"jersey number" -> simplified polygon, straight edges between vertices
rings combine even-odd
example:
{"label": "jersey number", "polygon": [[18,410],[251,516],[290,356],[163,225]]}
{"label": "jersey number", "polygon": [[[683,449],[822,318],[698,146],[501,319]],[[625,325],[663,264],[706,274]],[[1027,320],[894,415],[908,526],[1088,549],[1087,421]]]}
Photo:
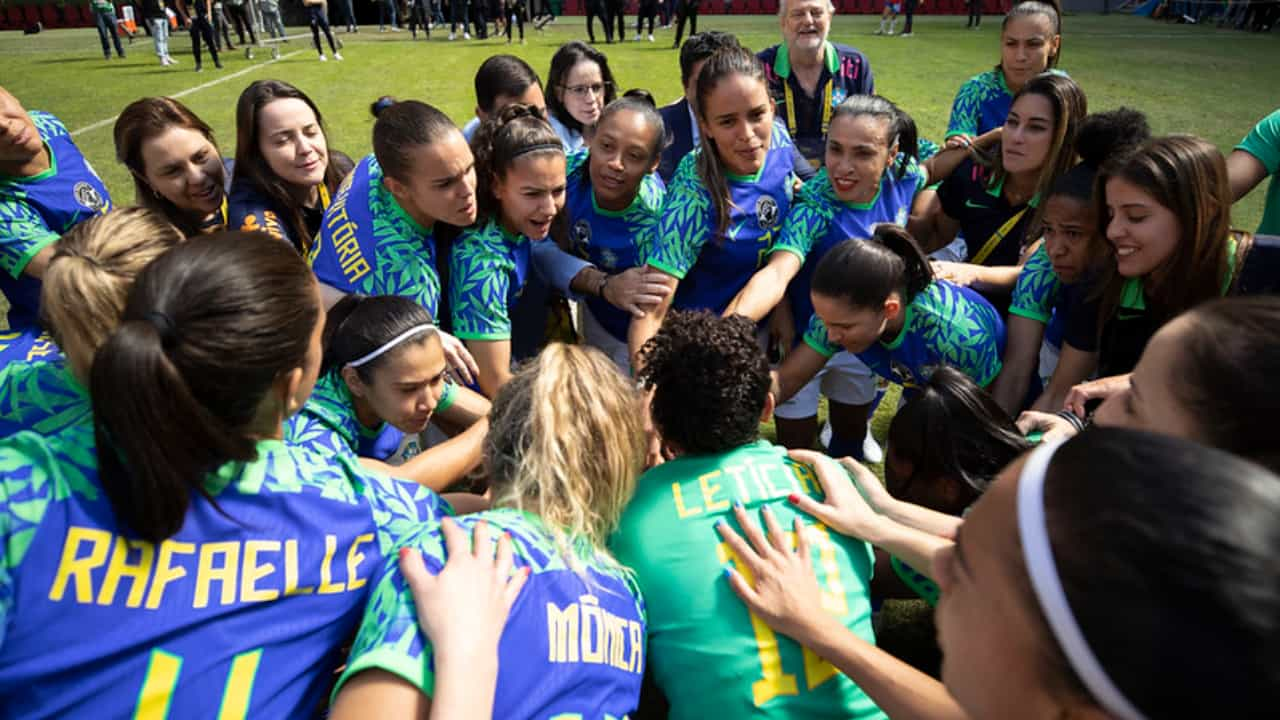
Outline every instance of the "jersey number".
{"label": "jersey number", "polygon": [[[133,720],[166,720],[170,704],[180,674],[183,661],[181,656],[154,649],[150,655],[147,672],[140,693]],[[220,720],[242,720],[246,718],[254,679],[261,659],[262,648],[234,655],[217,717]]]}
{"label": "jersey number", "polygon": [[[779,696],[793,696],[799,693],[796,675],[785,671],[776,633],[754,613],[749,613],[761,667],[761,678],[752,684],[754,706],[759,707]],[[847,605],[836,559],[836,549],[825,526],[817,524],[806,527],[806,531],[811,533],[810,540],[817,547],[819,566],[824,572],[826,586],[822,593],[822,606],[829,612],[841,615],[847,613]],[[807,690],[811,690],[837,675],[836,668],[806,647],[802,647],[804,664],[803,671]],[[716,547],[721,564],[731,561],[747,583],[754,585],[754,577],[750,569],[737,555],[727,543],[721,543]],[[786,532],[790,547],[796,545],[794,532]]]}

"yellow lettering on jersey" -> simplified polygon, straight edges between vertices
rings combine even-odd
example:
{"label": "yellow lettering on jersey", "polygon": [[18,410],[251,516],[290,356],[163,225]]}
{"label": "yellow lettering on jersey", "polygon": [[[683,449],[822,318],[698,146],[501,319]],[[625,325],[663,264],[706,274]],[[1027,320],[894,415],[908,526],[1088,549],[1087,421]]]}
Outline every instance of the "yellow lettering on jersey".
{"label": "yellow lettering on jersey", "polygon": [[553,603],[548,602],[547,607],[547,620],[549,636],[549,662],[578,662],[579,608],[578,604],[571,604],[562,610]]}
{"label": "yellow lettering on jersey", "polygon": [[[115,537],[115,550],[111,555],[105,576],[97,598],[97,605],[107,606],[114,603],[116,591],[122,578],[128,578],[131,582],[129,594],[126,598],[126,607],[137,608],[141,606],[147,582],[151,574],[154,554],[154,544],[139,540],[128,541],[122,537]],[[137,549],[140,554],[138,564],[129,564],[128,559],[131,549]]]}
{"label": "yellow lettering on jersey", "polygon": [[755,466],[763,484],[768,490],[768,498],[783,497],[799,489],[794,477],[788,473],[783,479],[784,483],[782,487],[775,485],[771,479],[771,475],[785,472],[785,468],[773,463]]}
{"label": "yellow lettering on jersey", "polygon": [[643,626],[638,622],[633,620],[629,620],[628,625],[630,648],[627,670],[631,672],[639,674],[643,666],[643,653],[645,645],[645,635]]}
{"label": "yellow lettering on jersey", "polygon": [[810,466],[800,463],[795,463],[790,466],[793,473],[800,483],[804,491],[809,494],[817,494],[822,489],[816,478],[816,473]]}
{"label": "yellow lettering on jersey", "polygon": [[580,602],[582,622],[581,628],[582,658],[583,662],[598,664],[603,664],[606,659],[606,652],[607,634],[604,620],[596,598],[589,595],[580,596]]}
{"label": "yellow lettering on jersey", "polygon": [[325,540],[325,555],[320,569],[321,583],[318,589],[318,594],[335,594],[345,591],[345,586],[341,583],[333,584],[332,579],[332,562],[337,550],[337,537],[326,533]]}
{"label": "yellow lettering on jersey", "polygon": [[721,470],[717,470],[712,472],[701,475],[698,479],[702,495],[704,506],[708,512],[717,512],[729,509],[729,502],[723,499],[719,500],[716,499],[716,494],[720,492],[721,486],[715,483],[711,483],[710,480],[722,474]]}
{"label": "yellow lettering on jersey", "polygon": [[234,656],[218,714],[218,720],[244,720],[248,715],[248,711],[254,679],[261,659],[262,651],[260,648],[253,651],[239,654]]}
{"label": "yellow lettering on jersey", "polygon": [[745,504],[751,500],[752,496],[744,480],[745,474],[745,467],[738,465],[723,468],[724,472],[728,475],[732,477],[738,488],[737,498]]}
{"label": "yellow lettering on jersey", "polygon": [[677,514],[680,519],[684,519],[698,515],[702,513],[702,508],[696,507],[691,509],[686,507],[680,485],[679,483],[672,483],[673,498],[676,508]]}
{"label": "yellow lettering on jersey", "polygon": [[281,549],[281,542],[272,540],[249,540],[244,543],[242,568],[241,573],[240,602],[263,602],[275,600],[281,595],[277,589],[260,589],[256,587],[257,581],[275,572],[275,565],[270,563],[258,564],[259,553],[278,553]]}
{"label": "yellow lettering on jersey", "polygon": [[[237,578],[239,566],[239,554],[240,546],[238,542],[229,541],[203,544],[200,548],[196,576],[196,586],[193,605],[194,609],[208,607],[210,587],[213,582],[221,583],[220,605],[234,604],[238,587]],[[215,555],[222,555],[222,562],[220,566],[215,567],[214,562]]]}
{"label": "yellow lettering on jersey", "polygon": [[[783,671],[781,654],[776,634],[767,624],[753,613],[748,613],[757,645],[757,650],[761,668],[762,677],[752,683],[753,703],[758,707],[779,696],[788,695],[795,695],[799,692],[795,675]],[[717,546],[720,562],[724,563],[732,561],[737,571],[749,585],[754,586],[754,576],[749,566],[741,560],[728,544],[722,543]]]}
{"label": "yellow lettering on jersey", "polygon": [[180,554],[194,555],[197,549],[194,544],[169,540],[165,540],[160,544],[155,571],[145,605],[146,609],[157,609],[161,603],[165,587],[170,583],[187,575],[187,571],[181,566],[173,567],[173,556]]}
{"label": "yellow lettering on jersey", "polygon": [[285,596],[314,593],[315,589],[311,586],[298,586],[299,569],[298,554],[298,542],[295,538],[285,542],[285,587],[284,592]]}
{"label": "yellow lettering on jersey", "polygon": [[369,543],[374,540],[374,534],[363,534],[356,537],[349,549],[347,556],[347,591],[354,590],[367,584],[367,580],[359,577],[359,566],[366,556],[358,551],[358,547],[362,544]]}
{"label": "yellow lettering on jersey", "polygon": [[51,355],[60,352],[55,343],[46,335],[42,333],[33,344],[27,355],[27,360],[31,361]]}
{"label": "yellow lettering on jersey", "polygon": [[750,478],[755,485],[758,491],[758,499],[768,499],[772,497],[761,476],[760,467],[753,463],[747,462],[746,467]]}
{"label": "yellow lettering on jersey", "polygon": [[[49,592],[49,599],[56,602],[61,600],[65,594],[68,582],[74,581],[75,596],[76,602],[86,604],[93,603],[92,570],[100,566],[106,561],[112,538],[111,534],[105,531],[77,526],[70,526],[65,539],[63,550],[54,579]],[[83,557],[79,557],[79,548],[82,543],[90,543],[89,553]]]}

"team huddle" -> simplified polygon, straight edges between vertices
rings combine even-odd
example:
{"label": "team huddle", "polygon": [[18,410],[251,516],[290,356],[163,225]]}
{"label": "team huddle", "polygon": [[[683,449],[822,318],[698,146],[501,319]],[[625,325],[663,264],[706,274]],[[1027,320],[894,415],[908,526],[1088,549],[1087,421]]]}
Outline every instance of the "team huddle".
{"label": "team huddle", "polygon": [[[426,101],[377,98],[370,155],[356,160],[329,146],[320,109],[303,90],[277,79],[252,82],[237,101],[235,155],[223,156],[209,126],[175,98],[144,97],[123,108],[114,126],[115,153],[135,182],[134,206],[115,203],[58,118],[0,90],[0,286],[10,307],[0,349],[0,717],[490,717],[1177,718],[1269,716],[1280,694],[1280,457],[1265,412],[1280,405],[1280,184],[1273,179],[1257,233],[1232,228],[1230,205],[1280,169],[1280,109],[1262,120],[1228,158],[1195,135],[1154,136],[1140,107],[1089,111],[1085,90],[1063,70],[1060,8],[1035,0],[1016,4],[1003,19],[1000,63],[959,88],[941,144],[920,137],[913,117],[875,90],[870,59],[827,38],[833,8],[824,0],[786,0],[779,13],[784,43],[755,54],[725,32],[694,33],[680,48],[683,99],[660,108],[646,90],[618,92],[605,54],[581,41],[560,47],[545,79],[515,55],[493,55],[476,72],[476,118],[461,128]],[[875,610],[888,598],[921,598],[937,609],[940,680],[876,647]],[[868,429],[876,409],[892,417],[883,449]],[[777,443],[759,436],[773,418]]]}

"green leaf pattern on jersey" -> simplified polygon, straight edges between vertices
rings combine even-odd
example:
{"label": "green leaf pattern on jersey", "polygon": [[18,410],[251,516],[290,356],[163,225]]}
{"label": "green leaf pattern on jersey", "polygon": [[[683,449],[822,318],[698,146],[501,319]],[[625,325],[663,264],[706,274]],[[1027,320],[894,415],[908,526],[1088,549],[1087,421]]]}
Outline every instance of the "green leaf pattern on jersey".
{"label": "green leaf pattern on jersey", "polygon": [[431,233],[408,217],[382,182],[383,173],[375,158],[370,157],[369,207],[373,223],[373,235],[376,249],[373,271],[360,280],[361,292],[368,295],[395,295],[409,298],[427,310],[435,319],[440,299],[440,283],[435,263],[435,250]]}
{"label": "green leaf pattern on jersey", "polygon": [[55,433],[72,425],[91,422],[92,410],[87,395],[63,364],[52,362],[23,362],[13,361],[0,368],[0,425],[14,425],[46,435]]}
{"label": "green leaf pattern on jersey", "polygon": [[528,242],[523,236],[510,236],[505,233],[496,219],[490,219],[482,228],[465,230],[452,250],[450,299],[452,307],[454,335],[463,339],[496,340],[510,339],[511,325],[508,304],[509,291],[515,269],[514,244]]}
{"label": "green leaf pattern on jersey", "polygon": [[954,100],[947,130],[947,136],[959,134],[976,136],[980,120],[983,105],[991,99],[1005,92],[1000,81],[997,70],[991,70],[972,77],[961,86]]}
{"label": "green leaf pattern on jersey", "polygon": [[[792,252],[803,262],[817,241],[825,235],[835,216],[835,205],[829,201],[823,187],[830,188],[831,184],[825,167],[819,173],[802,187],[797,199],[787,214],[780,237],[771,252],[782,250]],[[834,189],[830,191],[834,198]]]}
{"label": "green leaf pattern on jersey", "polygon": [[1029,258],[1019,273],[1009,310],[1010,314],[1028,318],[1047,324],[1050,320],[1061,291],[1062,283],[1054,271],[1044,244]]}
{"label": "green leaf pattern on jersey", "polygon": [[310,397],[301,410],[285,422],[285,439],[288,443],[312,448],[323,453],[354,455],[358,442],[360,426],[356,417],[350,393],[341,377],[339,370],[335,368],[321,375],[316,384]]}
{"label": "green leaf pattern on jersey", "polygon": [[988,304],[971,302],[952,287],[935,282],[912,302],[916,320],[912,329],[918,330],[927,345],[935,350],[941,361],[964,372],[984,387],[995,379],[1001,368],[998,345],[992,335],[992,328],[1000,327],[1001,321],[993,307]]}
{"label": "green leaf pattern on jersey", "polygon": [[686,155],[679,165],[665,196],[661,217],[657,223],[656,236],[651,247],[643,248],[640,256],[643,264],[649,264],[664,270],[681,279],[685,276],[697,261],[702,247],[711,237],[714,231],[712,206],[710,195],[697,169],[697,159],[701,154],[701,147]]}

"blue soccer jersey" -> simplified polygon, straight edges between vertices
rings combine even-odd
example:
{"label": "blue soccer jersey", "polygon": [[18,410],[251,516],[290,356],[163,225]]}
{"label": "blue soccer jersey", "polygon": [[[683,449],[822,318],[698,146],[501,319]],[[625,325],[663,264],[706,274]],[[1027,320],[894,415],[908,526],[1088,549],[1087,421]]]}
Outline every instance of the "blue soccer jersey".
{"label": "blue soccer jersey", "polygon": [[112,209],[108,190],[72,140],[65,126],[54,115],[32,110],[29,115],[42,139],[49,156],[50,168],[37,176],[18,178],[0,175],[0,289],[9,301],[9,328],[24,329],[37,326],[40,289],[40,281],[23,273],[30,261],[40,252],[77,224],[95,215],[104,214]]}
{"label": "blue soccer jersey", "polygon": [[51,718],[303,717],[315,712],[342,661],[340,650],[356,629],[375,574],[405,534],[448,513],[448,505],[424,487],[363,471],[352,459],[326,457],[270,439],[258,443],[256,460],[228,463],[206,477],[202,485],[212,501],[193,491],[183,528],[159,544],[135,539],[117,520],[97,473],[91,425],[80,425],[48,438],[21,432],[0,445],[0,717]]}
{"label": "blue soccer jersey", "polygon": [[834,246],[848,239],[867,239],[873,236],[875,225],[889,223],[905,227],[916,195],[927,183],[927,172],[912,159],[907,164],[900,178],[896,168],[891,168],[882,175],[875,197],[867,203],[857,204],[843,202],[836,195],[825,167],[802,188],[793,207],[786,217],[780,237],[771,252],[785,251],[796,255],[804,264],[787,289],[798,337],[803,334],[813,313],[810,289],[813,274],[822,257]]}
{"label": "blue soccer jersey", "polygon": [[0,369],[13,362],[20,363],[29,363],[55,361],[61,361],[64,356],[47,332],[36,329],[25,329],[27,330],[0,331]]}
{"label": "blue soccer jersey", "polygon": [[[1008,87],[1001,69],[997,67],[972,77],[961,86],[954,100],[946,134],[948,138],[957,135],[977,136],[1004,125],[1012,105],[1014,94]],[[1067,75],[1059,70],[1054,69],[1047,71],[1056,74]]]}
{"label": "blue soccer jersey", "polygon": [[[631,573],[579,543],[575,549],[580,573],[570,568],[545,525],[535,516],[512,509],[498,509],[460,517],[457,522],[469,531],[482,518],[496,531],[511,534],[516,568],[530,567],[531,574],[509,614],[500,642],[494,716],[505,720],[569,718],[621,718],[636,708],[645,664],[646,611]],[[397,675],[429,696],[434,695],[435,667],[432,645],[419,629],[412,598],[394,559],[386,560],[335,695],[346,681],[360,672],[375,668]],[[405,544],[421,550],[429,572],[439,573],[446,560],[442,532],[437,524],[420,528]]]}
{"label": "blue soccer jersey", "polygon": [[746,177],[727,174],[731,205],[727,232],[718,234],[711,196],[696,166],[702,150],[697,148],[682,160],[665,198],[655,240],[642,259],[644,263],[668,273],[680,281],[672,306],[679,309],[709,309],[720,314],[762,264],[791,205],[794,179],[791,142],[783,126],[775,124],[765,163],[755,176]]}
{"label": "blue soccer jersey", "polygon": [[60,361],[10,362],[0,368],[0,438],[24,430],[31,430],[41,434],[51,434],[69,426],[91,422],[92,409],[85,387],[70,373],[64,362]]}
{"label": "blue soccer jersey", "polygon": [[[567,178],[566,204],[571,252],[589,261],[603,272],[615,274],[640,264],[641,244],[650,241],[660,218],[665,190],[657,173],[650,173],[644,178],[631,205],[621,211],[611,211],[599,208],[589,178],[589,150],[569,154]],[[596,295],[585,300],[593,316],[619,341],[626,342],[631,316]]]}
{"label": "blue soccer jersey", "polygon": [[[938,366],[947,365],[965,373],[984,388],[995,380],[1001,369],[1005,338],[1005,325],[999,314],[985,298],[971,289],[938,280],[916,296],[907,307],[904,325],[898,336],[889,342],[879,341],[856,356],[877,374],[912,391],[925,384]],[[825,325],[815,313],[810,320],[803,342],[828,358],[843,348],[830,342]]]}
{"label": "blue soccer jersey", "polygon": [[512,334],[511,311],[528,278],[533,241],[521,235],[509,233],[497,219],[491,219],[482,226],[464,231],[452,248],[450,259],[450,300],[454,335],[465,340],[509,340]]}
{"label": "blue soccer jersey", "polygon": [[316,243],[309,252],[308,259],[319,281],[344,292],[371,295],[396,295],[411,299],[436,317],[440,298],[440,282],[436,262],[436,247],[431,228],[423,227],[404,210],[383,183],[383,171],[372,154],[363,158],[342,184],[325,214]]}

